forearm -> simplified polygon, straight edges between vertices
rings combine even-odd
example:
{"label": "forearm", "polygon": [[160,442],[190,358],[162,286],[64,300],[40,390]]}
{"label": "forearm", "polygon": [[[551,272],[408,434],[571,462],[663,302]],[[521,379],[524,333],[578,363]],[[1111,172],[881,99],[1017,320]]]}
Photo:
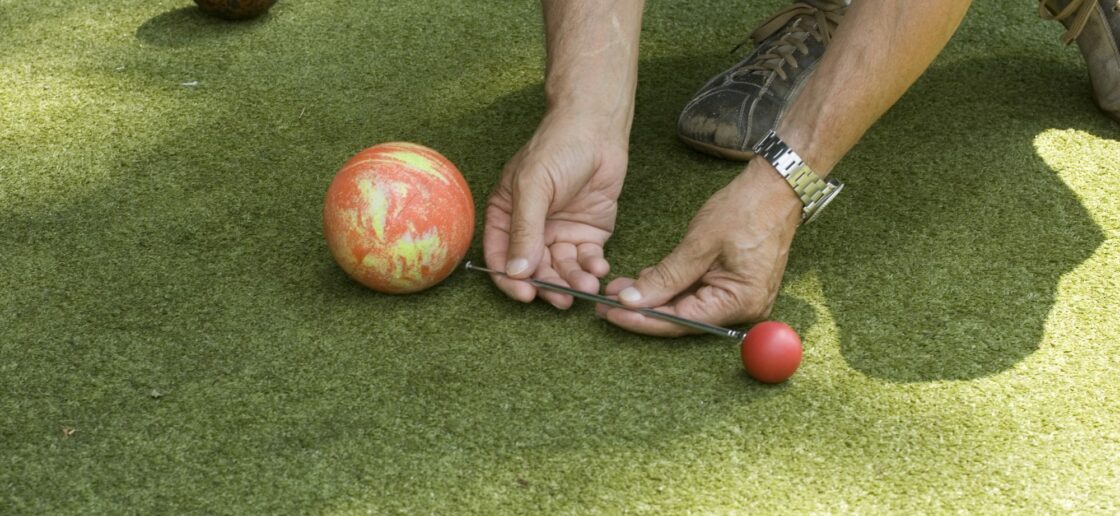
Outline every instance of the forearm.
{"label": "forearm", "polygon": [[929,65],[954,33],[968,8],[970,0],[854,0],[845,18],[818,67],[778,128],[778,133],[819,174],[826,175],[884,112],[892,106]]}
{"label": "forearm", "polygon": [[638,45],[644,0],[542,0],[547,44],[546,95],[550,111],[560,109],[583,116],[593,116],[621,126],[628,135],[632,115],[637,77]]}

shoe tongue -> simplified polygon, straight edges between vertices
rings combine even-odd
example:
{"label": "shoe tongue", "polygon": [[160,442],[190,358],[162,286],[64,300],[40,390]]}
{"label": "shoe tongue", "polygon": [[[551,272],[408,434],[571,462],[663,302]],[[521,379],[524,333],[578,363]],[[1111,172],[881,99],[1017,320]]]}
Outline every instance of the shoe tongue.
{"label": "shoe tongue", "polygon": [[[847,3],[843,0],[805,0],[788,5],[765,21],[751,33],[749,37],[756,45],[776,34],[789,29],[785,26],[804,20],[814,24],[817,16],[822,11],[837,11],[845,8]],[[829,30],[828,27],[819,30]],[[804,30],[811,30],[807,26]]]}
{"label": "shoe tongue", "polygon": [[780,32],[766,40],[761,47],[765,53],[774,53],[784,47],[797,46],[803,44],[815,33],[819,31],[814,20],[809,17],[802,17],[791,22]]}
{"label": "shoe tongue", "polygon": [[777,72],[783,79],[787,76],[783,70],[786,66],[788,57],[796,53],[804,40],[808,39],[809,34],[800,26],[803,20],[795,20],[779,35],[770,40],[766,41],[765,46],[761,47],[758,52],[739,64],[734,74],[735,77],[753,76],[767,77]]}

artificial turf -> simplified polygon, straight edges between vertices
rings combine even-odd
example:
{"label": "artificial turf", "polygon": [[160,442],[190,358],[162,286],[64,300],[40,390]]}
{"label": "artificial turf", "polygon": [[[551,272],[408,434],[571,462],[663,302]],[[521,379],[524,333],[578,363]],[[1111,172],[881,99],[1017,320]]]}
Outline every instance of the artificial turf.
{"label": "artificial turf", "polygon": [[[1080,53],[1057,43],[1060,25],[1038,19],[1032,2],[978,0],[943,55],[833,172],[849,186],[819,221],[799,232],[774,313],[802,333],[807,349],[801,371],[785,385],[764,387],[743,374],[734,343],[706,336],[664,341],[612,329],[582,303],[567,312],[507,300],[481,276],[459,273],[424,294],[383,296],[356,286],[333,263],[321,236],[320,203],[332,175],[349,156],[376,142],[405,139],[435,147],[460,166],[481,208],[502,166],[531,132],[542,110],[543,50],[536,2],[283,0],[263,19],[238,25],[204,18],[188,0],[0,0],[0,513],[701,512],[1120,512],[1120,126],[1095,109]],[[741,168],[691,152],[673,138],[676,112],[701,83],[737,59],[727,52],[783,1],[650,1],[647,7],[629,174],[609,255],[616,275],[631,275],[668,253],[700,204]]]}

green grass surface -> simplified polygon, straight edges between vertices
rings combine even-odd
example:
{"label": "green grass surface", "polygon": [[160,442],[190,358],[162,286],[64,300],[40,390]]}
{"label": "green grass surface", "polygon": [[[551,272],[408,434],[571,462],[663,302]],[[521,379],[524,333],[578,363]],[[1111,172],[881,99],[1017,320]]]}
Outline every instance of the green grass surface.
{"label": "green grass surface", "polygon": [[[959,511],[1120,512],[1120,126],[1096,110],[1079,52],[1058,44],[1059,25],[1038,20],[1031,2],[978,1],[942,57],[834,171],[849,187],[822,219],[799,234],[773,317],[794,325],[807,343],[802,369],[784,386],[761,386],[743,374],[734,344],[714,337],[661,340],[624,333],[601,322],[584,303],[567,312],[507,300],[482,277],[458,273],[433,290],[407,297],[381,296],[354,285],[333,264],[320,234],[320,204],[330,178],[347,157],[376,141],[409,140],[433,146],[461,166],[480,207],[503,164],[529,135],[542,108],[542,36],[535,2],[282,0],[267,18],[238,26],[204,19],[187,0],[63,1],[0,0],[0,513],[492,512]],[[631,275],[668,253],[698,206],[740,168],[690,152],[673,138],[676,113],[696,87],[735,58],[726,53],[782,1],[730,2],[649,2],[630,170],[609,255],[616,274]]]}

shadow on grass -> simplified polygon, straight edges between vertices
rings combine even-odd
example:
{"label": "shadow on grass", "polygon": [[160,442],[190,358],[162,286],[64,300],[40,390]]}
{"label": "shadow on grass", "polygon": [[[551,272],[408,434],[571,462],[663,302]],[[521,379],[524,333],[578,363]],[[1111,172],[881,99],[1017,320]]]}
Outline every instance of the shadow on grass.
{"label": "shadow on grass", "polygon": [[271,16],[271,12],[254,19],[241,21],[230,21],[207,15],[196,6],[191,6],[172,10],[151,18],[142,24],[136,31],[136,38],[145,43],[162,47],[186,47],[231,38],[251,32],[263,26]]}
{"label": "shadow on grass", "polygon": [[852,367],[870,376],[901,382],[973,379],[1007,370],[1038,349],[1062,277],[1091,256],[1105,238],[1075,194],[1037,153],[1033,145],[1038,134],[1053,128],[1073,128],[1104,138],[1117,138],[1116,126],[1094,107],[1082,68],[1024,57],[992,58],[951,63],[931,69],[835,171],[849,183],[848,197],[824,224],[807,229],[797,245],[796,268],[820,270],[827,299],[838,325],[842,353]]}

